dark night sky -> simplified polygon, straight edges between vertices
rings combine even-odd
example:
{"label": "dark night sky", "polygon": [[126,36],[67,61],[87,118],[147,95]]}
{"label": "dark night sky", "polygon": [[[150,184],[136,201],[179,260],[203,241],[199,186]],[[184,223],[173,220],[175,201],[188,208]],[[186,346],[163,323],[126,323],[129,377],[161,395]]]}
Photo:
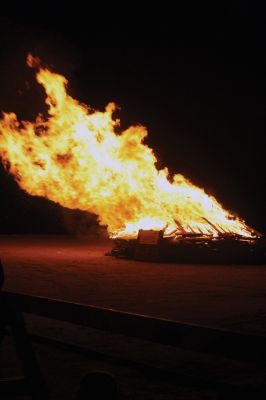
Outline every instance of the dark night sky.
{"label": "dark night sky", "polygon": [[[119,115],[123,127],[138,123],[147,126],[149,131],[148,144],[153,147],[158,158],[160,167],[169,166],[171,172],[180,172],[218,198],[226,207],[235,211],[256,229],[266,232],[265,193],[266,170],[265,166],[264,145],[266,106],[266,19],[264,10],[251,8],[246,1],[223,8],[191,8],[176,10],[170,8],[145,11],[136,2],[133,9],[106,9],[103,3],[98,10],[66,9],[44,10],[42,14],[17,10],[16,15],[0,17],[0,88],[0,110],[14,111],[23,119],[31,118],[43,109],[43,92],[35,83],[33,72],[25,66],[25,55],[30,51],[39,56],[45,63],[66,76],[70,82],[70,94],[95,108],[102,108],[111,100],[122,106]],[[43,199],[31,197],[21,191],[10,176],[0,166],[0,232],[64,232],[61,207]]]}

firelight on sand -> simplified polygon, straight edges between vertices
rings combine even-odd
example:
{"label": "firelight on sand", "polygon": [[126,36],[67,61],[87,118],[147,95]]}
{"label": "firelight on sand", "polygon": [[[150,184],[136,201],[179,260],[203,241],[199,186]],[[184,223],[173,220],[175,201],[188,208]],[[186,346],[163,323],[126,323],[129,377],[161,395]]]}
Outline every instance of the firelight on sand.
{"label": "firelight on sand", "polygon": [[36,80],[45,88],[49,119],[39,114],[34,122],[26,121],[19,121],[14,113],[4,113],[0,123],[0,153],[4,166],[14,177],[21,188],[31,195],[42,196],[71,209],[80,209],[97,215],[100,224],[106,226],[111,237],[135,237],[140,229],[164,230],[164,235],[170,235],[187,232],[202,233],[215,236],[220,232],[237,234],[247,237],[254,235],[253,230],[243,221],[227,210],[212,196],[206,194],[204,190],[196,186],[181,174],[177,174],[170,180],[167,167],[159,171],[156,167],[156,157],[152,149],[143,142],[148,133],[144,126],[132,126],[118,133],[119,121],[111,116],[116,108],[114,103],[108,104],[103,112],[96,111],[72,98],[67,92],[67,79],[42,66],[38,58],[28,55],[26,64],[37,69]]}

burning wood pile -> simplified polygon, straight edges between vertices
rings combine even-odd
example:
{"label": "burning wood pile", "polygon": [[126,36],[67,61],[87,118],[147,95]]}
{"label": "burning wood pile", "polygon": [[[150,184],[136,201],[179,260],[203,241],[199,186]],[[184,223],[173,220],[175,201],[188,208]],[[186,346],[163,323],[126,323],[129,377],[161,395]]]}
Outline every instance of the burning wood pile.
{"label": "burning wood pile", "polygon": [[138,239],[114,239],[114,246],[111,252],[107,254],[120,258],[125,258],[134,259],[142,261],[153,261],[187,263],[204,263],[219,264],[223,263],[228,264],[266,264],[266,243],[264,238],[258,238],[249,239],[233,234],[222,234],[216,237],[211,237],[203,234],[191,233],[168,237],[161,236],[159,240],[155,243],[143,243],[141,239],[143,232],[155,232],[153,231],[140,231]]}
{"label": "burning wood pile", "polygon": [[[39,59],[28,54],[27,62],[28,66],[37,70],[36,79],[45,90],[48,116],[39,114],[34,121],[19,121],[14,113],[3,113],[3,117],[0,121],[0,156],[4,165],[24,191],[32,195],[45,197],[67,208],[85,211],[97,215],[99,224],[106,227],[109,235],[116,242],[112,255],[143,257],[144,246],[152,246],[155,258],[176,258],[181,261],[199,257],[198,261],[207,253],[210,260],[218,253],[220,258],[226,258],[227,252],[241,254],[244,258],[259,253],[262,241],[259,235],[240,218],[224,208],[215,198],[191,182],[181,174],[170,175],[167,168],[159,170],[157,166],[157,160],[153,150],[143,142],[148,133],[145,127],[138,125],[119,132],[119,120],[112,118],[116,107],[114,103],[109,103],[104,112],[96,111],[72,98],[67,92],[67,81],[64,76],[57,74],[42,66]],[[157,237],[156,244],[150,242],[146,235]]]}
{"label": "burning wood pile", "polygon": [[237,234],[222,232],[217,229],[217,235],[213,236],[195,232],[176,232],[169,236],[164,236],[164,231],[140,230],[137,239],[114,239],[114,246],[111,252],[107,254],[118,258],[124,258],[133,259],[141,261],[153,261],[187,263],[204,263],[219,264],[223,263],[228,264],[262,264],[266,263],[266,242],[264,238],[258,234],[248,238]]}

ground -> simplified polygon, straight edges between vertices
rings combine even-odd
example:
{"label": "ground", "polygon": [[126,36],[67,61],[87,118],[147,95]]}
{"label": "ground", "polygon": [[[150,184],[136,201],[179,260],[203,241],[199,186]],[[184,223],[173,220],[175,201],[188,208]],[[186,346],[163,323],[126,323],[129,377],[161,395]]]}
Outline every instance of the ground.
{"label": "ground", "polygon": [[[231,329],[246,332],[265,334],[266,330],[266,270],[265,266],[217,265],[191,265],[151,263],[123,260],[104,255],[113,246],[110,241],[100,242],[90,239],[79,240],[61,236],[1,236],[0,241],[0,254],[6,275],[5,290],[13,291],[100,306],[187,322]],[[60,323],[38,318],[28,318],[29,328],[33,331],[81,344],[87,347],[140,362],[147,362],[160,368],[164,367],[193,376],[190,384],[169,382],[152,375],[148,377],[133,366],[118,367],[116,362],[89,360],[82,355],[70,354],[59,349],[51,351],[43,344],[37,344],[37,352],[41,363],[45,368],[48,382],[54,389],[54,398],[71,399],[71,390],[75,391],[81,376],[89,369],[102,368],[110,370],[118,377],[121,394],[121,399],[173,399],[220,398],[222,392],[219,388],[222,384],[242,386],[244,382],[256,387],[266,378],[264,369],[257,370],[254,365],[236,362],[182,351],[165,346],[159,346],[134,339],[130,339]],[[71,366],[71,377],[66,388],[65,380],[67,365]],[[205,378],[212,381],[216,379],[215,389],[205,382]],[[12,373],[11,356],[5,371]],[[61,377],[61,384],[55,384],[56,371]],[[7,343],[1,358],[8,351],[11,343]],[[200,378],[204,386],[199,388],[195,382]],[[226,388],[224,398],[229,398],[230,389]]]}

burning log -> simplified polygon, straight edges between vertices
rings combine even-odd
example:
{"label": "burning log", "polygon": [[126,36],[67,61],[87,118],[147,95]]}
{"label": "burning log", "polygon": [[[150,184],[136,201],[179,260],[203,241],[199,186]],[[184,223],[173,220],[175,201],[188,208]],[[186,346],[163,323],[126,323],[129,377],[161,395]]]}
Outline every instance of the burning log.
{"label": "burning log", "polygon": [[219,229],[224,233],[226,233],[226,231],[219,225],[218,224]]}
{"label": "burning log", "polygon": [[185,229],[183,227],[181,223],[175,218],[174,220],[176,224],[180,230],[180,231],[182,234],[186,234],[187,233]]}
{"label": "burning log", "polygon": [[221,234],[221,232],[215,225],[215,224],[210,221],[205,217],[202,217],[202,219],[208,223],[218,234]]}

